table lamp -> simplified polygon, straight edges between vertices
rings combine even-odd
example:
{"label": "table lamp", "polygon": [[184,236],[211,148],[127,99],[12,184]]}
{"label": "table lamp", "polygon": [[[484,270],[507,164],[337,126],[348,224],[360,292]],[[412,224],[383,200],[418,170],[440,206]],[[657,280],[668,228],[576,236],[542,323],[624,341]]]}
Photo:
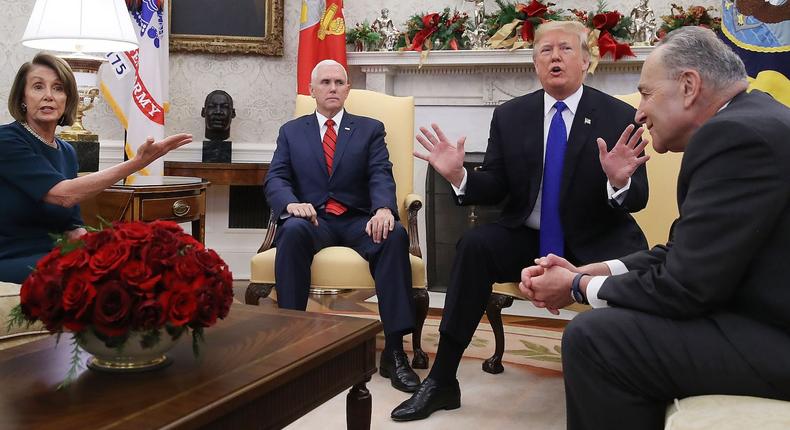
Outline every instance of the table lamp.
{"label": "table lamp", "polygon": [[74,145],[77,151],[80,171],[98,171],[99,149],[98,136],[84,127],[82,121],[84,112],[92,108],[94,100],[98,95],[98,71],[105,58],[85,54],[137,50],[138,44],[129,13],[124,0],[36,0],[32,13],[21,41],[24,46],[42,50],[64,52],[68,54],[58,54],[71,66],[76,79],[80,98],[76,120],[73,125],[62,130],[58,136]]}

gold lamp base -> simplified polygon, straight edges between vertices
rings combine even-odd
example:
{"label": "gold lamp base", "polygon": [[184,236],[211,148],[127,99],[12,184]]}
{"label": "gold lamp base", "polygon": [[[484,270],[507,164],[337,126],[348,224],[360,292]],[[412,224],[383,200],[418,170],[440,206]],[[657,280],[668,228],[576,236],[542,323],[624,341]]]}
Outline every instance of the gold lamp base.
{"label": "gold lamp base", "polygon": [[83,125],[83,121],[84,113],[92,108],[95,98],[99,95],[99,91],[96,85],[97,74],[100,66],[106,60],[101,58],[78,53],[62,57],[69,65],[77,78],[79,99],[76,119],[73,125],[62,130],[58,135],[61,139],[74,142],[98,142],[98,135],[86,129]]}

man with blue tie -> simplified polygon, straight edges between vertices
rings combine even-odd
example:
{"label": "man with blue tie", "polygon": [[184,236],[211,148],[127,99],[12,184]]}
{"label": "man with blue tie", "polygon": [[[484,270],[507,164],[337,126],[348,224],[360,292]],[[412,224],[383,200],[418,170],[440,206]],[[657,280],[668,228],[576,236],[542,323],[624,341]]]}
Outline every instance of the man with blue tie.
{"label": "man with blue tie", "polygon": [[415,311],[411,291],[412,284],[407,232],[398,220],[394,178],[385,141],[384,125],[375,119],[354,115],[344,110],[344,103],[350,91],[350,84],[344,67],[331,59],[318,62],[312,72],[310,89],[317,106],[315,113],[291,120],[280,128],[275,152],[264,184],[267,201],[280,222],[275,238],[276,253],[275,268],[277,299],[280,308],[306,310],[310,281],[310,267],[315,253],[328,246],[346,246],[352,248],[369,262],[379,302],[379,310],[385,333],[385,346],[379,366],[381,375],[389,378],[394,388],[408,392],[414,391],[421,381],[410,366],[402,345],[403,336],[412,331]]}
{"label": "man with blue tie", "polygon": [[[578,22],[551,22],[539,25],[535,35],[533,58],[537,75],[543,89],[508,101],[494,110],[484,162],[480,171],[467,171],[463,166],[465,136],[452,144],[435,123],[431,131],[423,127],[417,139],[429,154],[415,152],[415,156],[426,161],[451,184],[458,204],[495,204],[507,199],[499,221],[469,230],[458,242],[440,328],[441,335],[436,358],[429,374],[412,397],[393,410],[392,418],[397,421],[424,419],[438,409],[460,408],[460,388],[456,375],[461,358],[485,310],[494,282],[517,282],[524,267],[531,265],[536,257],[550,254],[562,255],[572,262],[585,263],[645,249],[647,245],[644,235],[629,213],[643,209],[648,199],[647,175],[643,164],[634,170],[608,168],[627,157],[642,160],[641,130],[635,131],[633,121],[635,110],[623,102],[582,84],[589,65],[586,28]],[[626,133],[625,143],[607,146],[597,141],[615,142]]]}

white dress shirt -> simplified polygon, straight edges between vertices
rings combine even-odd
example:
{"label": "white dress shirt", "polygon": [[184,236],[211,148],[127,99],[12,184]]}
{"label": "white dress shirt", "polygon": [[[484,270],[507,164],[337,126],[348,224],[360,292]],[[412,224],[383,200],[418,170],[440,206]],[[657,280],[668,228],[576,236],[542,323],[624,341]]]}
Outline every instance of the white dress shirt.
{"label": "white dress shirt", "polygon": [[[317,118],[318,123],[320,127],[320,132],[321,142],[323,142],[323,139],[327,130],[326,122],[328,118],[320,113],[316,110],[315,114]],[[340,108],[342,109],[331,119],[335,122],[333,128],[335,131],[335,135],[338,136],[339,126],[342,120],[344,113],[344,109]]]}

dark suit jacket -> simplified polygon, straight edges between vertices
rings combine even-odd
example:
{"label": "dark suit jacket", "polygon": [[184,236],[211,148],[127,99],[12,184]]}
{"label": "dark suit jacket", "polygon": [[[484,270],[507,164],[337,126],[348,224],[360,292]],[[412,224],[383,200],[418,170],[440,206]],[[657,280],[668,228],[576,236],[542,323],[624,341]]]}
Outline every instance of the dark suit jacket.
{"label": "dark suit jacket", "polygon": [[[630,213],[644,208],[648,199],[648,187],[646,171],[642,165],[631,178],[631,186],[622,207],[614,208],[608,204],[606,187],[607,179],[600,165],[596,138],[603,137],[611,149],[626,126],[633,122],[635,109],[626,103],[592,88],[585,86],[570,132],[564,162],[560,210],[567,250],[581,263],[597,261],[647,248],[646,239]],[[481,172],[468,171],[466,190],[461,204],[496,204],[508,197],[499,222],[508,227],[522,226],[535,205],[543,174],[543,157],[544,91],[540,90],[511,100],[496,108],[491,123],[489,140]]]}
{"label": "dark suit jacket", "polygon": [[[682,319],[709,316],[748,358],[756,343],[770,342],[757,327],[764,322],[784,330],[784,345],[790,341],[790,279],[787,274],[790,256],[790,110],[761,91],[737,95],[729,105],[704,124],[692,137],[684,153],[678,180],[679,217],[674,223],[668,244],[621,258],[630,272],[608,278],[597,294],[611,304],[671,318]],[[764,369],[759,360],[776,360],[777,356],[751,357],[757,369]]]}
{"label": "dark suit jacket", "polygon": [[397,220],[398,214],[392,168],[384,138],[386,134],[382,123],[374,119],[353,115],[345,111],[339,128],[331,178],[328,173],[320,135],[320,128],[314,113],[291,120],[280,128],[276,149],[264,183],[266,198],[276,217],[282,215],[288,204],[299,202],[310,203],[317,209],[324,205],[330,197],[350,208],[369,214],[382,207],[388,207]]}

